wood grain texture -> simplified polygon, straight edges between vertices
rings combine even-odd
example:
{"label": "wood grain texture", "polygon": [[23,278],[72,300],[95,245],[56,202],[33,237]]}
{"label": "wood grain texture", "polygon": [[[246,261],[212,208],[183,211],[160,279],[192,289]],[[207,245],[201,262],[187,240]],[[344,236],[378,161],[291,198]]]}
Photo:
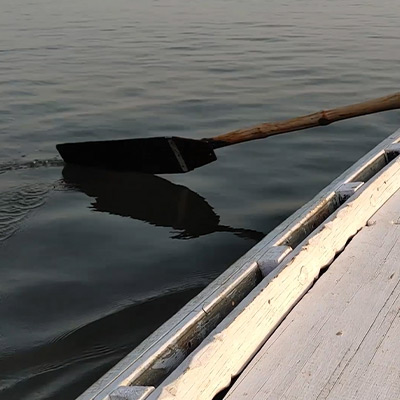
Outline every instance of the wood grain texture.
{"label": "wood grain texture", "polygon": [[217,136],[207,141],[215,142],[214,148],[223,147],[225,146],[268,137],[284,133],[307,129],[309,128],[328,125],[334,122],[369,114],[400,108],[400,92],[394,94],[360,103],[314,113],[284,121],[265,123],[249,128],[236,130],[228,133]]}
{"label": "wood grain texture", "polygon": [[225,400],[297,399],[362,400],[391,400],[400,398],[400,347],[398,341],[400,333],[400,193],[398,191],[371,219],[368,225],[361,230],[308,293],[292,311],[251,362],[226,396]]}
{"label": "wood grain texture", "polygon": [[195,400],[209,400],[222,389],[228,386],[232,376],[237,375],[250,360],[265,341],[282,321],[292,308],[310,288],[318,277],[321,269],[332,262],[336,254],[344,248],[348,239],[364,226],[373,213],[377,211],[400,187],[400,159],[396,158],[353,196],[307,238],[239,304],[204,341],[149,397],[150,400],[190,399]]}
{"label": "wood grain texture", "polygon": [[[257,262],[262,262],[264,256],[272,247],[277,246],[300,243],[311,231],[313,227],[312,221],[330,199],[335,196],[336,191],[346,182],[359,181],[366,181],[379,171],[386,163],[386,149],[400,141],[400,128],[346,171],[311,200],[273,230],[261,241],[232,265],[206,288],[148,338],[124,358],[82,394],[78,400],[102,400],[107,398],[108,394],[122,385],[134,385],[157,386],[160,378],[164,379],[171,370],[177,367],[182,360],[189,352],[188,343],[202,340],[246,294],[250,292],[259,281]],[[153,369],[161,364],[164,368]]]}

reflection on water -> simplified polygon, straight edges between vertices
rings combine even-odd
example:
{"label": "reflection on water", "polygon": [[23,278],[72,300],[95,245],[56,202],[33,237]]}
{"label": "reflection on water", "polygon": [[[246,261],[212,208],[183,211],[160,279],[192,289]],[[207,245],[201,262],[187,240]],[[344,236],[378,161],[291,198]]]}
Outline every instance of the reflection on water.
{"label": "reflection on water", "polygon": [[203,197],[184,186],[175,184],[158,176],[131,172],[116,172],[70,165],[66,165],[62,173],[66,185],[95,198],[91,205],[96,211],[105,212],[147,222],[153,225],[171,228],[179,233],[174,232],[172,238],[179,239],[191,239],[217,232],[230,232],[240,237],[258,241],[265,237],[264,233],[249,229],[236,228],[220,224],[220,217]]}
{"label": "reflection on water", "polygon": [[[160,177],[145,174],[114,172],[71,166],[61,168],[46,161],[34,163],[15,163],[1,175],[0,210],[0,318],[7,323],[0,324],[0,398],[21,399],[33,393],[40,399],[72,399],[149,335],[195,295],[227,265],[264,236],[261,232],[221,224],[219,216],[205,199],[183,185],[178,185]],[[236,245],[235,253],[218,251],[227,238]],[[198,239],[194,240],[170,240],[169,229],[174,239]],[[192,257],[187,263],[188,253]]]}

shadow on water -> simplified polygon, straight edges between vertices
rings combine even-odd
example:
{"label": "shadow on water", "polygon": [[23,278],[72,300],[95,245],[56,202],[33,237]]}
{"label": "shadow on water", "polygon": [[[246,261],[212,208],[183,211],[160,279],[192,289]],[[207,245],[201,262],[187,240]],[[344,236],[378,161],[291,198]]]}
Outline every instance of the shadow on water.
{"label": "shadow on water", "polygon": [[66,164],[62,172],[65,184],[70,188],[78,190],[95,199],[91,206],[97,211],[131,218],[147,222],[155,226],[170,227],[179,233],[173,235],[172,238],[179,239],[191,239],[217,232],[230,232],[242,238],[258,241],[263,238],[266,234],[254,230],[232,227],[220,224],[220,218],[203,197],[184,186],[175,184],[161,177],[147,174],[118,172],[89,168],[83,168]]}

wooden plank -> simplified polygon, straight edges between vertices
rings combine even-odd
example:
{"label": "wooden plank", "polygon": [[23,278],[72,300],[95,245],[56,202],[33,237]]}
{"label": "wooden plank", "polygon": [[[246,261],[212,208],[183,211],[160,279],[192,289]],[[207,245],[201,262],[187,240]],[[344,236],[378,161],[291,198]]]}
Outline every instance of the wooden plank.
{"label": "wooden plank", "polygon": [[281,399],[327,399],[331,400],[354,399],[364,400],[373,399],[389,400],[400,398],[400,347],[398,343],[400,331],[400,193],[399,190],[354,238],[342,253],[288,316],[241,375],[224,399],[228,400]]}
{"label": "wooden plank", "polygon": [[336,254],[344,248],[348,239],[364,226],[371,215],[381,207],[400,187],[400,159],[396,158],[380,172],[376,176],[372,181],[367,183],[341,207],[332,216],[295,250],[247,296],[190,356],[150,395],[148,399],[186,399],[209,400],[222,389],[228,386],[232,376],[237,375],[292,308],[307,291],[318,277],[321,269],[332,262]]}
{"label": "wooden plank", "polygon": [[[345,183],[355,181],[366,181],[384,166],[387,161],[385,149],[400,141],[400,128],[356,163],[310,201],[277,227],[247,253],[237,261],[153,334],[123,359],[80,396],[78,400],[103,400],[114,390],[120,386],[129,385],[157,386],[165,378],[197,345],[262,279],[256,262],[261,262],[274,246],[296,246],[336,207],[328,206],[335,196],[335,191]],[[152,368],[159,365],[161,360],[166,367],[162,369]],[[188,348],[189,341],[192,345],[191,349]]]}

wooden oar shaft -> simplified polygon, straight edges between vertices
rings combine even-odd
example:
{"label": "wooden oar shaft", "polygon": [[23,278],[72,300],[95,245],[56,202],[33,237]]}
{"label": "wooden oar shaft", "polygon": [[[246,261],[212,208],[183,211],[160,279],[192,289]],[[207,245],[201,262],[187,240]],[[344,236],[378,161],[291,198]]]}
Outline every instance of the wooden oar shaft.
{"label": "wooden oar shaft", "polygon": [[400,109],[400,92],[364,102],[318,112],[280,122],[268,123],[264,123],[250,128],[237,130],[215,137],[210,140],[214,148],[222,147],[252,140],[265,138],[271,136],[289,132],[301,130],[318,126],[325,126],[337,121],[388,110]]}

